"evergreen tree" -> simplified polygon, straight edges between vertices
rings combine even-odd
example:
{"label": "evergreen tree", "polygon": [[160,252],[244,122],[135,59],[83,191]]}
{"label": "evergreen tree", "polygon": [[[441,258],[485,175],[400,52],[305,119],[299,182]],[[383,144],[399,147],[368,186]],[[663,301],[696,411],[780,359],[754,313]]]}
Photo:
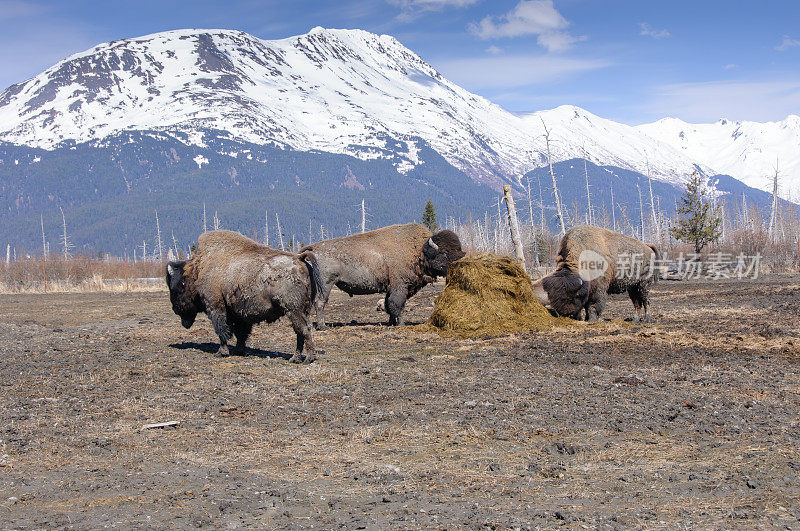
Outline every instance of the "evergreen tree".
{"label": "evergreen tree", "polygon": [[426,226],[431,232],[437,232],[438,227],[435,210],[432,201],[429,199],[426,204],[422,217],[422,224]]}
{"label": "evergreen tree", "polygon": [[682,197],[678,212],[681,217],[675,226],[670,229],[672,235],[677,239],[694,245],[696,254],[699,254],[705,245],[716,240],[721,236],[722,228],[722,221],[718,206],[714,208],[706,198],[706,192],[702,177],[695,171],[687,183],[685,192]]}

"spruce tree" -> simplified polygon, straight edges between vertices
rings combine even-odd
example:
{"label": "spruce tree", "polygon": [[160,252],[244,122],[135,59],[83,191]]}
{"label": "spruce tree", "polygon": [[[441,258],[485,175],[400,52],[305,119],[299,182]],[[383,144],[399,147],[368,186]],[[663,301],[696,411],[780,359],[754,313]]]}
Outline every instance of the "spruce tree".
{"label": "spruce tree", "polygon": [[422,224],[426,226],[431,232],[437,232],[438,227],[435,210],[431,200],[429,199],[426,204],[422,217]]}
{"label": "spruce tree", "polygon": [[705,245],[716,240],[721,236],[722,228],[722,221],[718,207],[714,207],[706,198],[706,192],[702,177],[695,171],[687,183],[685,192],[681,198],[681,202],[678,211],[681,217],[676,224],[670,230],[672,235],[677,239],[694,245],[695,253],[699,254]]}

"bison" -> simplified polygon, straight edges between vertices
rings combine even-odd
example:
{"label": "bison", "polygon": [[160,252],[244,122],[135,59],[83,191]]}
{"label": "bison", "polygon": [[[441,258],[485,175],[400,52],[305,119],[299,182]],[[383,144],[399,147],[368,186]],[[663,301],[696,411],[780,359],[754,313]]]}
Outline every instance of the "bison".
{"label": "bison", "polygon": [[[322,286],[316,259],[312,252],[306,251],[298,255],[275,250],[259,244],[236,232],[219,230],[205,233],[199,237],[196,250],[189,261],[173,261],[168,264],[166,275],[173,311],[181,317],[182,325],[187,329],[191,327],[198,313],[206,312],[219,338],[222,354],[243,351],[254,324],[261,322],[273,322],[287,314],[297,337],[296,351],[289,361],[300,363],[304,346],[306,351],[305,363],[311,363],[316,357],[309,317],[311,304]],[[228,341],[235,335],[237,340],[235,350],[228,347]]]}
{"label": "bison", "polygon": [[658,279],[655,264],[659,252],[655,246],[607,229],[591,226],[576,226],[567,231],[560,243],[557,259],[557,267],[555,272],[534,282],[534,293],[539,301],[559,315],[580,319],[581,310],[585,310],[585,319],[590,322],[596,321],[605,307],[608,293],[617,294],[627,291],[636,311],[636,320],[648,320],[649,288]]}
{"label": "bison", "polygon": [[318,329],[326,328],[323,310],[334,285],[350,295],[386,293],[384,307],[389,316],[389,324],[402,326],[404,322],[402,314],[406,301],[428,283],[433,281],[439,276],[445,276],[450,264],[464,256],[458,236],[453,231],[443,230],[433,235],[423,225],[413,223],[402,225],[394,225],[363,233],[323,241],[304,247],[302,251],[313,251],[318,261],[323,285],[315,301]]}

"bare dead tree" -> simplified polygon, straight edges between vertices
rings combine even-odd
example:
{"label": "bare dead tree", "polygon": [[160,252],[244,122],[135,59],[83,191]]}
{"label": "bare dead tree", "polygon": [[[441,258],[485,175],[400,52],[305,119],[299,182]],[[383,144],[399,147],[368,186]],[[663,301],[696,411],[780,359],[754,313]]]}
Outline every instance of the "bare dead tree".
{"label": "bare dead tree", "polygon": [[203,233],[207,232],[207,228],[206,211],[206,205],[204,201],[203,206]]}
{"label": "bare dead tree", "polygon": [[583,150],[583,154],[585,175],[585,179],[587,199],[587,210],[586,223],[589,225],[593,225],[593,217],[590,192],[588,171],[587,160],[587,155],[584,144]]}
{"label": "bare dead tree", "polygon": [[510,187],[506,185],[503,187],[504,193],[504,198],[506,202],[508,217],[508,223],[515,252],[516,259],[519,261],[524,271],[526,269],[523,250],[514,199],[510,191]]}
{"label": "bare dead tree", "polygon": [[365,205],[365,201],[366,200],[362,199],[361,206],[361,231],[362,233],[366,232],[366,218]]}
{"label": "bare dead tree", "polygon": [[217,211],[215,211],[212,223],[213,229],[214,230],[220,230],[221,224],[221,222],[218,216]]}
{"label": "bare dead tree", "polygon": [[529,219],[531,231],[532,246],[533,254],[533,263],[534,267],[539,267],[539,260],[537,244],[537,236],[535,232],[534,222],[533,215],[533,210],[530,185],[530,179],[528,176],[527,181],[527,191],[529,207]]}
{"label": "bare dead tree", "polygon": [[652,185],[651,173],[649,163],[649,159],[645,159],[647,160],[647,173],[649,188],[651,211],[652,217],[652,221],[651,232],[654,227],[656,232],[655,236],[657,241],[660,241],[660,228],[657,217],[656,213],[654,197]]}
{"label": "bare dead tree", "polygon": [[161,260],[163,259],[163,246],[161,234],[160,229],[160,223],[156,209],[155,213],[157,233],[157,241],[156,239],[158,254],[158,259]]}
{"label": "bare dead tree", "polygon": [[773,185],[771,215],[768,230],[768,235],[770,243],[775,243],[775,235],[777,223],[779,203],[778,202],[778,184],[779,170],[778,163],[776,160],[775,172],[773,178]]}
{"label": "bare dead tree", "polygon": [[545,216],[543,202],[542,193],[542,189],[539,175],[537,174],[537,179],[539,200],[540,218],[540,228],[542,233],[544,233],[545,227]]}
{"label": "bare dead tree", "polygon": [[279,220],[279,216],[277,212],[276,213],[276,222],[277,230],[279,238],[280,248],[283,251],[285,251],[284,242],[283,243],[282,233]]}
{"label": "bare dead tree", "polygon": [[43,252],[43,258],[47,258],[47,247],[43,223],[43,215],[40,215],[41,228],[42,232]]}
{"label": "bare dead tree", "polygon": [[616,216],[614,203],[613,184],[613,173],[610,179],[611,210],[612,216],[612,230],[616,231],[617,229]]}
{"label": "bare dead tree", "polygon": [[640,187],[637,182],[637,190],[639,198],[640,210],[640,238],[643,242],[645,239],[645,224],[643,212],[643,206],[642,195]]}
{"label": "bare dead tree", "polygon": [[555,201],[560,224],[561,233],[562,237],[566,231],[562,208],[559,194],[556,180],[553,169],[550,145],[550,133],[542,117],[540,118],[545,131],[544,138],[545,136],[548,163],[550,174],[552,179]]}
{"label": "bare dead tree", "polygon": [[68,238],[65,217],[63,209],[60,205],[59,207],[62,217],[62,225],[63,229],[62,236],[62,242],[64,258],[66,261],[70,255],[69,251],[72,246]]}

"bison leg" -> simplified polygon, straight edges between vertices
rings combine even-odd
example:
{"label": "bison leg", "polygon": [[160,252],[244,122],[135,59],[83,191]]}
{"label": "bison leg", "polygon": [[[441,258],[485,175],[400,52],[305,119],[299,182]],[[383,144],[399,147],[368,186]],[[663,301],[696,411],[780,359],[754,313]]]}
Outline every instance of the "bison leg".
{"label": "bison leg", "polygon": [[385,308],[389,316],[389,326],[402,326],[405,324],[402,315],[407,299],[407,290],[404,286],[402,289],[398,289],[390,290],[385,299]]}
{"label": "bison leg", "polygon": [[[293,363],[300,363],[301,361],[306,364],[313,362],[316,358],[316,354],[311,327],[308,316],[301,312],[297,311],[291,313],[289,317],[292,325],[297,337],[296,351],[289,361]],[[305,347],[307,353],[304,361],[302,358],[302,353]]]}
{"label": "bison leg", "polygon": [[228,341],[231,339],[232,335],[231,329],[227,320],[226,312],[217,310],[210,310],[209,316],[215,331],[219,337],[220,341],[220,349],[217,350],[216,355],[219,356],[225,356],[226,354],[230,354],[228,347]]}
{"label": "bison leg", "polygon": [[237,340],[235,348],[235,352],[241,354],[245,353],[246,349],[246,342],[252,330],[252,324],[242,321],[237,321],[233,323],[233,333]]}
{"label": "bison leg", "polygon": [[589,322],[595,322],[598,320],[604,309],[607,301],[607,293],[601,289],[589,303],[586,308],[586,320]]}
{"label": "bison leg", "polygon": [[324,309],[327,303],[334,283],[324,285],[320,293],[318,293],[314,302],[314,305],[316,313],[316,317],[315,328],[318,330],[323,330],[327,329],[324,316]]}
{"label": "bison leg", "polygon": [[637,284],[628,288],[628,293],[634,306],[636,313],[635,322],[641,322],[647,319],[646,302],[647,295],[644,293],[641,286]]}
{"label": "bison leg", "polygon": [[642,306],[643,312],[643,316],[642,318],[644,322],[649,322],[650,318],[648,313],[649,299],[649,286],[645,285],[640,287],[640,298]]}

